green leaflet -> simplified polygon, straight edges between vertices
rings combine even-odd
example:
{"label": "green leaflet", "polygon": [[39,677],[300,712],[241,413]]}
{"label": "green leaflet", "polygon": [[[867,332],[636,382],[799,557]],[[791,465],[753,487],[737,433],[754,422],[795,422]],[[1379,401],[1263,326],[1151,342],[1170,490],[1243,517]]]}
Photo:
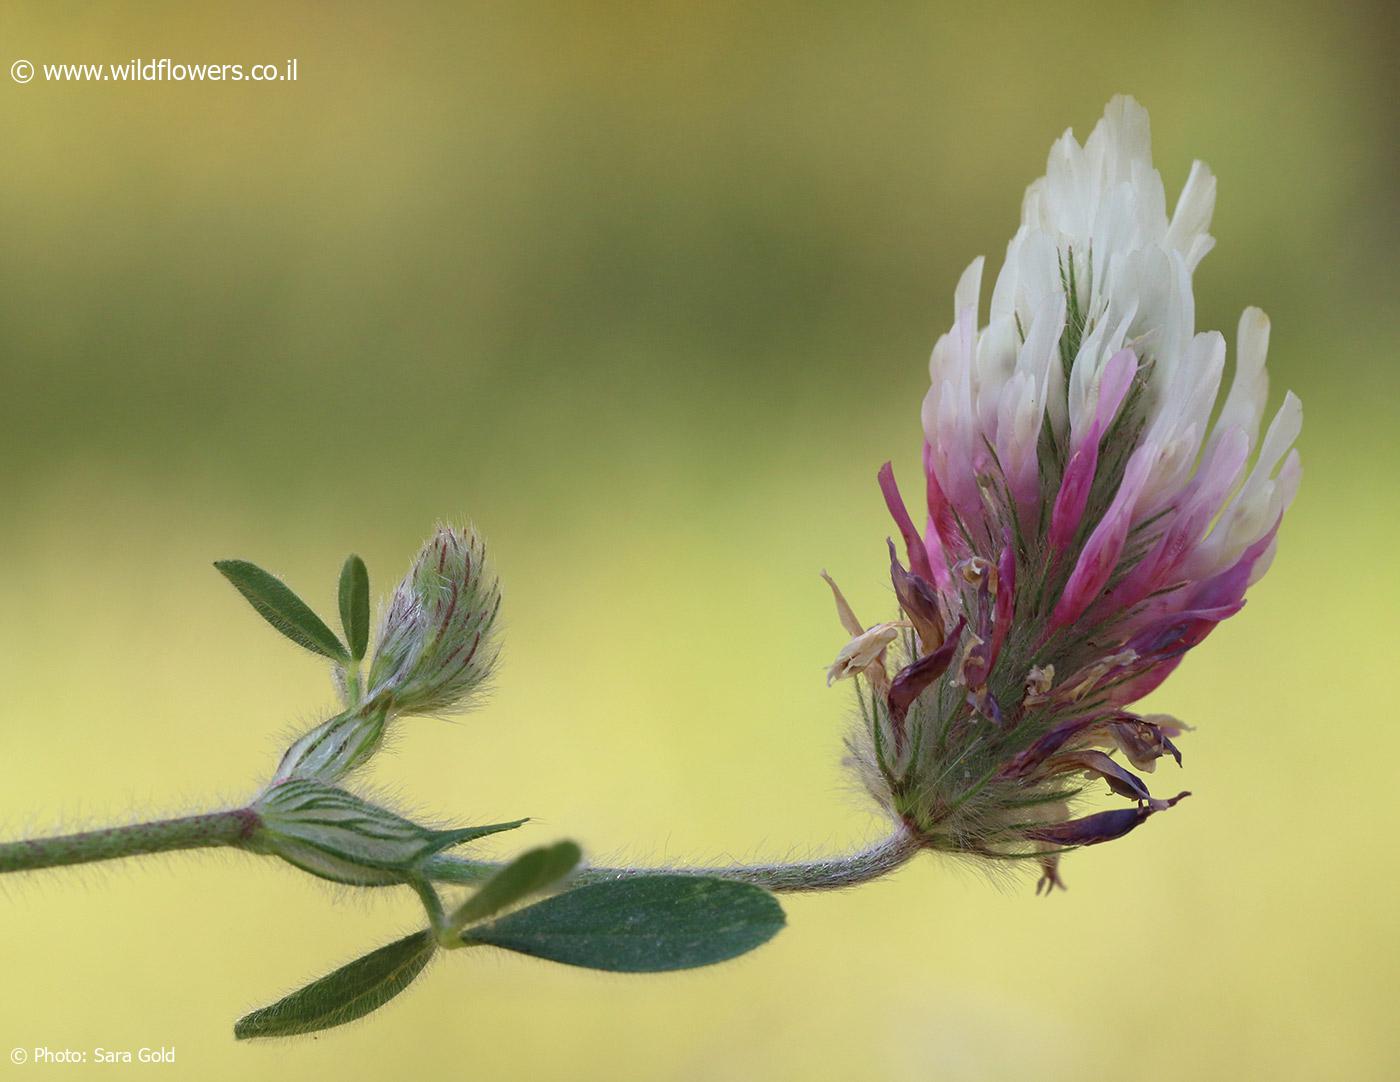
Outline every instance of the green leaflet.
{"label": "green leaflet", "polygon": [[551,846],[529,850],[505,866],[490,879],[452,915],[451,924],[456,930],[494,914],[523,898],[547,887],[570,873],[581,859],[581,850],[574,842],[564,841]]}
{"label": "green leaflet", "polygon": [[424,930],[382,947],[344,966],[274,1003],[249,1013],[236,1022],[234,1032],[236,1039],[290,1036],[318,1031],[353,1021],[373,1011],[400,993],[418,976],[433,954],[436,946],[432,932]]}
{"label": "green leaflet", "polygon": [[462,936],[464,942],[487,944],[566,964],[620,972],[656,972],[692,968],[724,961],[750,951],[772,938],[786,923],[781,907],[771,894],[755,886],[710,877],[677,875],[642,876],[590,884],[552,897],[493,922],[468,929]]}
{"label": "green leaflet", "polygon": [[273,627],[300,646],[343,664],[349,662],[351,656],[337,637],[305,603],[279,579],[253,564],[242,560],[217,560],[214,565]]}
{"label": "green leaflet", "polygon": [[357,662],[363,659],[367,650],[370,626],[370,608],[368,572],[363,560],[357,555],[352,554],[346,560],[341,572],[338,594],[340,616],[352,659]]}

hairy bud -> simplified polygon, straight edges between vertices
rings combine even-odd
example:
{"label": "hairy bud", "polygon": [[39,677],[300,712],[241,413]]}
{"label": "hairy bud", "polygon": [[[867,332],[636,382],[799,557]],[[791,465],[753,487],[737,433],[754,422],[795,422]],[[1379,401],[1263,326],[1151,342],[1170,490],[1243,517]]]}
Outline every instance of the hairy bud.
{"label": "hairy bud", "polygon": [[424,548],[394,594],[380,630],[378,645],[369,673],[367,701],[382,704],[393,713],[435,714],[465,709],[489,677],[498,655],[492,634],[501,599],[499,584],[487,562],[484,542],[475,531],[440,527]]}
{"label": "hairy bud", "polygon": [[318,877],[355,886],[384,885],[414,880],[424,859],[457,844],[520,825],[524,821],[438,831],[422,826],[338,788],[303,779],[294,779],[273,786],[252,805],[261,822],[248,846],[256,851],[273,854]]}
{"label": "hairy bud", "polygon": [[338,781],[368,761],[381,745],[388,718],[384,705],[371,702],[351,708],[329,719],[297,740],[284,754],[273,781],[300,778],[329,783]]}

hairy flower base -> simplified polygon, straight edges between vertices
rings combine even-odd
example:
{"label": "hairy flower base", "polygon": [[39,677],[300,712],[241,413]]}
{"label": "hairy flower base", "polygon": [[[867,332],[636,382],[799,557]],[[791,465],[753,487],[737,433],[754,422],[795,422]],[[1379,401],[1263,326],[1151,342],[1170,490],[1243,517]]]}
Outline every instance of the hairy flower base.
{"label": "hairy flower base", "polygon": [[[852,758],[869,792],[928,849],[999,861],[1038,861],[1044,886],[1061,886],[1056,869],[1062,851],[1120,838],[1156,812],[1167,809],[1189,794],[1183,791],[1166,800],[1154,797],[1143,780],[1111,756],[1118,751],[1140,770],[1151,771],[1160,755],[1182,758],[1171,738],[1183,728],[1169,718],[1150,719],[1123,711],[1077,718],[1051,708],[1019,710],[1013,718],[994,722],[969,704],[966,688],[948,680],[926,695],[917,696],[901,719],[897,695],[880,695],[869,682],[860,692],[863,727],[849,742]],[[1105,783],[1104,793],[1129,799],[1134,806],[1071,817],[1071,807],[1098,788],[1096,782]],[[893,689],[919,663],[914,661],[890,682]]]}
{"label": "hairy flower base", "polygon": [[[1163,800],[1153,796],[1142,779],[1111,756],[1118,752],[1138,770],[1152,771],[1161,755],[1182,759],[1174,740],[1185,727],[1167,716],[1141,716],[1109,705],[1090,675],[1058,693],[1044,676],[1021,680],[1018,697],[999,679],[990,687],[969,686],[966,674],[977,667],[982,642],[961,617],[938,648],[919,657],[919,641],[911,631],[898,646],[898,656],[873,660],[860,683],[861,726],[848,742],[852,760],[870,794],[926,848],[1001,861],[1038,860],[1048,885],[1060,885],[1055,868],[1061,851],[1119,838],[1154,813],[1174,805],[1185,793]],[[1096,782],[1105,783],[1104,792],[1131,800],[1135,807],[1072,818],[1071,807],[1097,789]],[[913,579],[895,560],[896,592]],[[884,664],[896,660],[903,664],[891,678]],[[999,696],[1011,705],[991,707]]]}

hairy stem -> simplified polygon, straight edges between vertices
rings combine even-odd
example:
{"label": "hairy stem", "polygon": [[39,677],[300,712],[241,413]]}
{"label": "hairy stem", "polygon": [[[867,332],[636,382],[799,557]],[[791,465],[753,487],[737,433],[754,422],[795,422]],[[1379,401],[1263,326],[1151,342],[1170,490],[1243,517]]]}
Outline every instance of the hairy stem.
{"label": "hairy stem", "polygon": [[[753,884],[775,892],[821,891],[857,885],[882,877],[910,860],[920,849],[918,841],[902,828],[875,844],[856,853],[804,862],[721,866],[639,867],[585,867],[574,873],[566,882],[576,885],[647,875],[673,874],[710,876]],[[437,882],[469,885],[483,882],[503,866],[500,862],[471,860],[440,853],[425,864],[425,875]]]}
{"label": "hairy stem", "polygon": [[12,872],[79,864],[175,850],[239,845],[247,839],[257,825],[257,814],[247,809],[237,809],[167,820],[155,821],[53,837],[29,839],[0,843],[0,873]]}
{"label": "hairy stem", "polygon": [[[0,843],[0,874],[187,849],[245,845],[258,825],[257,814],[247,808],[160,821],[155,821],[61,836]],[[803,862],[721,866],[585,867],[574,873],[566,882],[576,885],[654,874],[704,875],[753,884],[775,892],[821,891],[856,885],[882,877],[910,860],[920,849],[917,839],[901,828],[875,844],[855,853]],[[440,853],[429,859],[422,870],[428,881],[469,886],[483,882],[505,866],[502,862],[468,859]]]}

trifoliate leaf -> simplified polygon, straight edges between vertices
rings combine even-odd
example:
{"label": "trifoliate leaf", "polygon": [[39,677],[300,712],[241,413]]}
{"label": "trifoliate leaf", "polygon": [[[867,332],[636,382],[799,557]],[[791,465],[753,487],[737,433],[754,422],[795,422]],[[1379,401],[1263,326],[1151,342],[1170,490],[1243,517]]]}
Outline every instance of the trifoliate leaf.
{"label": "trifoliate leaf", "polygon": [[574,842],[564,841],[551,846],[530,850],[510,862],[490,879],[453,914],[451,922],[454,928],[460,928],[469,923],[485,919],[523,898],[553,884],[573,870],[581,858],[581,850]]}
{"label": "trifoliate leaf", "polygon": [[242,560],[215,561],[215,566],[274,628],[302,647],[342,663],[351,660],[347,650],[337,637],[305,603],[279,579],[253,564]]}
{"label": "trifoliate leaf", "polygon": [[249,1013],[236,1022],[234,1032],[236,1039],[291,1036],[326,1029],[355,1020],[373,1011],[400,993],[418,976],[433,954],[437,943],[431,931],[424,930],[382,947],[346,965],[272,1004]]}
{"label": "trifoliate leaf", "polygon": [[366,566],[360,556],[352,554],[346,560],[340,575],[338,597],[341,620],[352,659],[358,663],[365,655],[368,644],[370,625],[369,580]]}
{"label": "trifoliate leaf", "polygon": [[721,962],[750,951],[773,937],[786,923],[782,910],[774,896],[756,886],[704,876],[654,875],[594,883],[555,896],[462,933],[464,942],[488,944],[565,964],[621,972],[653,972],[691,968]]}

